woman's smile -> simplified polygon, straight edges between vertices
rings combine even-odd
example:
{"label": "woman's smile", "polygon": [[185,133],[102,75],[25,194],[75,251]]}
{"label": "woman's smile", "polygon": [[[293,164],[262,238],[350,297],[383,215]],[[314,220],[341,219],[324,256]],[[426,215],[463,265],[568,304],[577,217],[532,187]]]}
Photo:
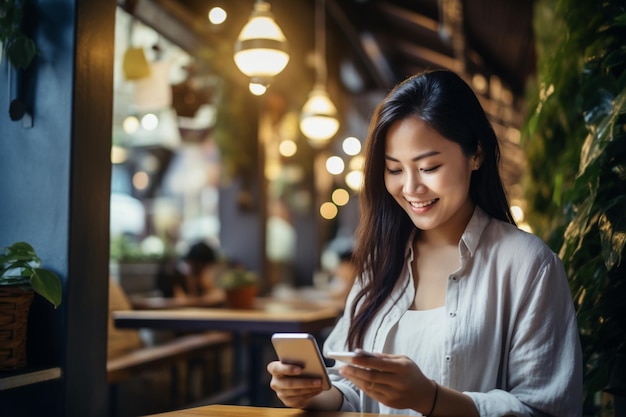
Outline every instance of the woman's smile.
{"label": "woman's smile", "polygon": [[434,204],[440,199],[436,198],[434,199],[433,199],[421,202],[410,202],[409,200],[409,204],[415,209],[421,209],[428,208]]}

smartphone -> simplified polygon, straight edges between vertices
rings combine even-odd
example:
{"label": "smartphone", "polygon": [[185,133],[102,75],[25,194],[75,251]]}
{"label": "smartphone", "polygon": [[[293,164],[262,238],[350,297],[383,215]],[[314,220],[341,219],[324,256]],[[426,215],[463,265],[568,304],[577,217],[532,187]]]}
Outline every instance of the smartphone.
{"label": "smartphone", "polygon": [[[352,359],[356,357],[375,356],[373,353],[359,349],[356,351],[331,351],[327,352],[325,356],[339,361],[347,363],[352,365]],[[357,364],[352,366],[358,366]]]}
{"label": "smartphone", "polygon": [[328,391],[331,387],[330,380],[319,348],[315,339],[311,334],[305,333],[274,333],[271,338],[273,346],[279,359],[283,363],[301,366],[303,370],[300,377],[314,377],[322,379],[322,388]]}

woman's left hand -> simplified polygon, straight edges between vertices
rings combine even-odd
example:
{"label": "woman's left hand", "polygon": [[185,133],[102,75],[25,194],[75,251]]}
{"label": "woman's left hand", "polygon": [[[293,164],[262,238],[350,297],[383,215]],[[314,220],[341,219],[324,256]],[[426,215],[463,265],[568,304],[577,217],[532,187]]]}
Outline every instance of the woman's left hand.
{"label": "woman's left hand", "polygon": [[339,370],[340,374],[354,383],[370,397],[392,408],[401,409],[409,408],[423,413],[429,411],[434,397],[435,386],[431,380],[426,377],[415,363],[405,355],[376,354],[372,356],[359,356],[353,359],[352,363],[357,366],[346,365]]}

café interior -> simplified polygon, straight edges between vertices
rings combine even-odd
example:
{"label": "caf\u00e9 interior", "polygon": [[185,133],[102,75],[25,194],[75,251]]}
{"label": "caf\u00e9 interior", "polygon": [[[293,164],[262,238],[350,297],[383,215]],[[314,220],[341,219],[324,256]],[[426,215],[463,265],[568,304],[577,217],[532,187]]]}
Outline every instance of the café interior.
{"label": "caf\u00e9 interior", "polygon": [[[533,233],[533,226],[523,218],[526,205],[523,182],[526,159],[520,137],[529,112],[527,87],[537,76],[532,1],[371,0],[118,0],[114,7],[101,0],[62,2],[77,16],[76,23],[64,22],[57,11],[39,19],[76,32],[75,41],[54,41],[64,33],[58,29],[36,35],[43,55],[55,53],[67,75],[59,80],[48,72],[46,80],[57,86],[45,94],[66,96],[59,107],[70,122],[60,127],[69,140],[57,149],[39,148],[35,158],[47,169],[55,169],[60,179],[33,187],[45,196],[58,184],[68,202],[54,204],[52,216],[37,208],[25,215],[24,222],[44,220],[49,237],[64,234],[62,248],[54,248],[54,239],[7,221],[1,247],[17,240],[31,240],[45,263],[58,271],[64,282],[64,302],[54,311],[36,299],[31,309],[29,334],[28,367],[15,371],[0,371],[0,406],[14,415],[140,416],[213,405],[281,407],[269,386],[265,364],[276,356],[269,339],[273,332],[306,332],[322,341],[342,311],[345,286],[339,273],[354,245],[365,142],[370,117],[376,105],[392,87],[410,75],[429,69],[450,69],[461,75],[476,92],[499,138],[503,181],[519,227]],[[187,274],[200,243],[212,249],[211,295],[178,297],[163,285],[176,274]],[[50,109],[52,98],[39,105],[29,127],[23,118],[8,134],[17,137],[49,126],[42,109]],[[252,284],[251,299],[236,304],[229,282],[246,277]],[[259,35],[252,23],[263,20],[270,34]],[[2,213],[15,215],[21,211],[12,203]],[[59,52],[67,45],[75,47],[75,55]],[[43,16],[48,6],[39,4]]]}

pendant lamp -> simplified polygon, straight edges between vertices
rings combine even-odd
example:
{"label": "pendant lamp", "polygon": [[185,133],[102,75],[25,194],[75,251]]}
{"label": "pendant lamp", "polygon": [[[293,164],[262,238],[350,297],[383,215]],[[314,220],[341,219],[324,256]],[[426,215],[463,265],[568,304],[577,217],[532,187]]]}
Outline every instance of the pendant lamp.
{"label": "pendant lamp", "polygon": [[325,13],[325,5],[324,0],[316,0],[315,27],[315,55],[316,81],[312,90],[309,94],[308,99],[302,109],[300,117],[300,128],[303,134],[309,139],[309,143],[316,147],[322,147],[335,135],[339,128],[339,121],[337,117],[337,109],[331,100],[326,90],[327,71],[325,57],[325,25],[324,21]]}
{"label": "pendant lamp", "polygon": [[273,77],[283,71],[289,60],[289,55],[287,51],[287,41],[281,29],[276,23],[271,12],[270,4],[265,1],[257,0],[248,21],[239,34],[235,46],[234,60],[240,71],[250,78],[250,83],[257,84],[267,87]]}

